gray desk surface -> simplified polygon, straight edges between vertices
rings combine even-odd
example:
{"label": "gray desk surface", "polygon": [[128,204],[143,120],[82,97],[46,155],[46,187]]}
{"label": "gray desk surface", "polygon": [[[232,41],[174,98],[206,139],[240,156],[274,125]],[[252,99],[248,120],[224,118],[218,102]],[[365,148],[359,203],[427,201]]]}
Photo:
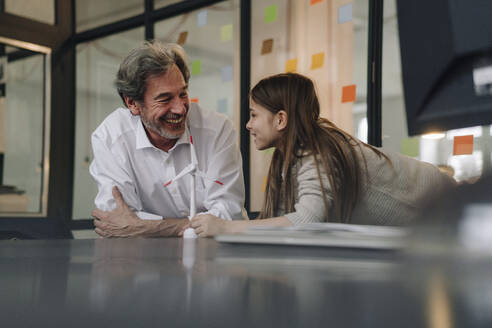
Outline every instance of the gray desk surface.
{"label": "gray desk surface", "polygon": [[99,239],[95,240],[29,241],[0,241],[0,308],[2,327],[204,327],[310,327],[314,326],[355,327],[491,327],[492,288],[489,265],[471,270],[469,266],[455,263],[444,268],[435,265],[435,261],[411,260],[397,253],[304,247],[219,244],[210,239],[200,239],[189,244],[180,239]]}

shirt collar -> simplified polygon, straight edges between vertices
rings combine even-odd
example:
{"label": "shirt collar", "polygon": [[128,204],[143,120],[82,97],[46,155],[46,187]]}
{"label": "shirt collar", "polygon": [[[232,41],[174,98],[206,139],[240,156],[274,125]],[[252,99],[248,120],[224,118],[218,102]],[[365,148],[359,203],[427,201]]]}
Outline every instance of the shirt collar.
{"label": "shirt collar", "polygon": [[[151,142],[148,137],[140,117],[139,117],[137,121],[136,134],[136,149],[151,148],[156,148]],[[190,144],[189,122],[187,120],[187,125],[185,130],[183,134],[179,138],[174,146],[169,150],[171,151],[175,148],[180,144]]]}

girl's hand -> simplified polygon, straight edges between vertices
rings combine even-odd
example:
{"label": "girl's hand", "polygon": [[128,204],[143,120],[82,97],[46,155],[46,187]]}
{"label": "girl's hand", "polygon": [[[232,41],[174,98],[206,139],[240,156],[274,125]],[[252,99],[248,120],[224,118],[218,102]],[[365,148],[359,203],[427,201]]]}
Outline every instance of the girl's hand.
{"label": "girl's hand", "polygon": [[191,222],[191,226],[195,231],[196,234],[200,237],[209,237],[228,232],[227,231],[227,225],[228,221],[209,214],[205,214],[201,215],[198,215],[193,218]]}

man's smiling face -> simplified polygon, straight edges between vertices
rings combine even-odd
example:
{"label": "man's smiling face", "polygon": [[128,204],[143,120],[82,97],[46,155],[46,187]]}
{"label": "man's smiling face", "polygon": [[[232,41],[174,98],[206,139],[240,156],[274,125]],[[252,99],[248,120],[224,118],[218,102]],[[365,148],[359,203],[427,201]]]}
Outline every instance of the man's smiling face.
{"label": "man's smiling face", "polygon": [[190,105],[188,94],[188,87],[184,79],[182,74],[176,65],[173,65],[168,71],[159,75],[148,78],[145,92],[143,102],[136,102],[136,112],[132,111],[132,113],[139,115],[147,131],[152,139],[156,138],[177,139],[184,133],[186,126],[186,119]]}

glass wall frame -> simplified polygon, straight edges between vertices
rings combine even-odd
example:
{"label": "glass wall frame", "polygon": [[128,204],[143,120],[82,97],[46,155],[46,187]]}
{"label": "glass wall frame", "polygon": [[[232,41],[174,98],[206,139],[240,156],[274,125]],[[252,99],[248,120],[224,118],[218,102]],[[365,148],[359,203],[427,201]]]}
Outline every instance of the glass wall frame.
{"label": "glass wall frame", "polygon": [[[12,193],[0,195],[1,196],[7,196],[16,197],[15,199],[9,198],[9,206],[4,210],[0,210],[0,218],[11,217],[46,217],[48,210],[48,191],[50,172],[50,154],[51,98],[51,49],[40,45],[35,45],[17,40],[12,40],[4,37],[0,37],[0,45],[15,47],[20,52],[26,49],[27,57],[18,59],[15,61],[25,60],[32,56],[41,56],[41,72],[42,76],[39,81],[41,90],[38,95],[41,98],[36,102],[41,105],[41,123],[39,127],[41,140],[38,145],[40,145],[39,156],[39,161],[34,164],[39,174],[39,185],[35,187],[31,194],[28,190],[27,194],[35,200],[29,203],[29,197],[21,194],[21,191],[13,190]],[[15,161],[8,161],[8,146],[4,159],[2,155],[2,182],[8,182],[11,177],[4,174],[10,166],[13,170],[17,166],[21,166],[26,162],[24,159],[22,164]],[[0,97],[4,99],[5,110],[9,109],[6,103],[8,101],[4,94]],[[14,136],[14,133],[9,133],[10,125],[3,132],[7,135]],[[23,128],[15,127],[15,135],[22,131]],[[19,112],[21,108],[17,105],[14,112]],[[25,122],[28,120],[21,119],[14,122]],[[17,189],[17,186],[9,186],[1,184],[5,187],[11,187]],[[29,116],[30,118],[34,116],[27,113],[24,117]],[[11,122],[1,122],[6,125]],[[13,203],[18,203],[17,209]],[[9,58],[8,51],[5,57]],[[8,61],[6,61],[6,65],[10,66]],[[7,76],[7,70],[3,73]],[[10,84],[8,78],[6,84]],[[26,201],[23,200],[19,198],[26,198]],[[27,107],[23,109],[30,111]],[[14,49],[11,54],[15,53]],[[6,114],[3,118],[7,118]]]}

